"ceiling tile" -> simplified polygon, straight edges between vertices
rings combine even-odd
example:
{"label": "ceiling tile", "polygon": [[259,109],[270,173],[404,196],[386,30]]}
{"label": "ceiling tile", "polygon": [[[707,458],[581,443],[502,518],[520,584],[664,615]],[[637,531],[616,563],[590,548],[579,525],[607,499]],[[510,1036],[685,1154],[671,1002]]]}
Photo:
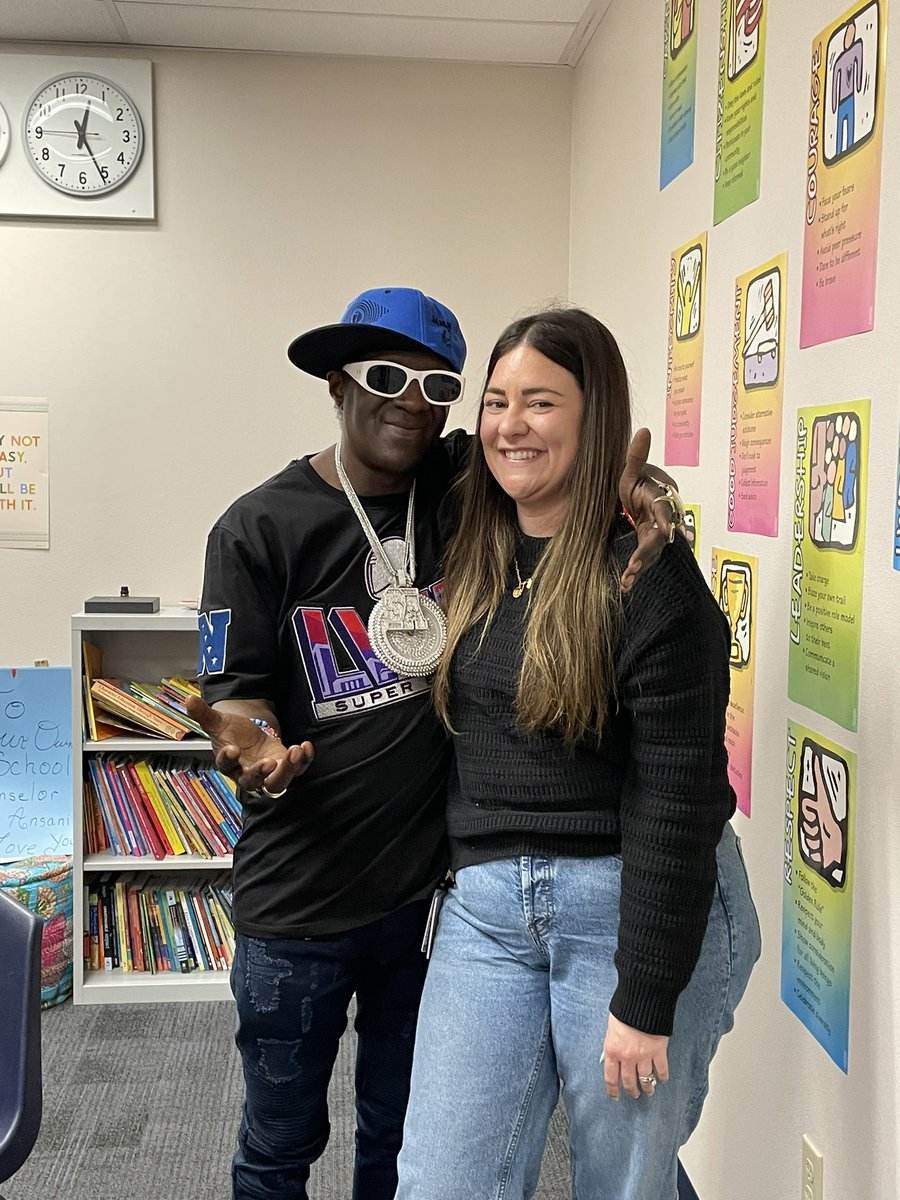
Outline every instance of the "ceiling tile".
{"label": "ceiling tile", "polygon": [[0,0],[0,38],[15,40],[103,42],[121,42],[120,31],[103,0]]}
{"label": "ceiling tile", "polygon": [[400,57],[505,63],[558,64],[575,27],[573,23],[536,24],[478,20],[419,19],[399,17],[240,9],[217,6],[158,4],[150,0],[118,0],[117,7],[133,42],[138,44],[323,54]]}

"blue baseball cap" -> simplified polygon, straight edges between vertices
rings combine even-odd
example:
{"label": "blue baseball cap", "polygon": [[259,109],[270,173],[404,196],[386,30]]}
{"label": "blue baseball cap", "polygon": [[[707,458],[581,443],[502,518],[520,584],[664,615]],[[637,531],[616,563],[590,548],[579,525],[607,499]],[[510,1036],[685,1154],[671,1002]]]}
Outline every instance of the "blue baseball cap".
{"label": "blue baseball cap", "polygon": [[440,356],[454,372],[461,372],[466,358],[466,345],[456,317],[445,305],[415,289],[405,288],[379,288],[363,292],[349,304],[339,323],[316,328],[294,339],[288,349],[288,357],[297,368],[324,379],[330,371],[339,370],[347,363],[366,360],[374,354],[399,350],[425,351]]}

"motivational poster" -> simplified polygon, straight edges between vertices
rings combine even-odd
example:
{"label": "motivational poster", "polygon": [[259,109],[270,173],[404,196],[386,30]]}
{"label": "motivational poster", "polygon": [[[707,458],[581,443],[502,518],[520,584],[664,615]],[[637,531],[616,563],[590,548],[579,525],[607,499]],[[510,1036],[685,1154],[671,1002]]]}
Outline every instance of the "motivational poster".
{"label": "motivational poster", "polygon": [[715,156],[714,224],[718,224],[759,197],[760,187],[767,0],[720,0],[719,71],[718,79]]}
{"label": "motivational poster", "polygon": [[789,627],[788,690],[790,698],[854,731],[858,728],[859,669],[865,532],[866,484],[870,401],[858,400],[847,404],[800,408],[797,419],[792,515],[792,556]]}
{"label": "motivational poster", "polygon": [[664,188],[693,162],[696,88],[696,18],[697,0],[665,0],[662,113],[661,125],[660,190]]}
{"label": "motivational poster", "polygon": [[699,462],[701,401],[707,254],[707,236],[706,231],[670,255],[669,314],[666,385],[666,419],[664,460],[667,465],[697,466]]}
{"label": "motivational poster", "polygon": [[731,682],[729,702],[726,713],[726,742],[729,778],[736,795],[738,809],[749,818],[751,807],[754,684],[755,680],[755,639],[757,619],[757,559],[719,548],[712,548],[712,590],[728,622],[730,633],[729,661]]}
{"label": "motivational poster", "polygon": [[873,329],[881,180],[884,113],[887,0],[870,0],[852,7],[813,40],[811,54],[805,204],[805,222],[800,345],[804,348]]}
{"label": "motivational poster", "polygon": [[781,998],[846,1074],[848,1065],[851,936],[857,768],[856,756],[802,725],[788,721],[785,771]]}
{"label": "motivational poster", "polygon": [[49,482],[48,411],[47,400],[0,396],[0,548],[49,549]]}
{"label": "motivational poster", "polygon": [[732,358],[729,484],[727,521],[728,529],[777,537],[780,483],[784,373],[784,342],[787,257],[784,253],[764,265],[737,278],[735,289]]}
{"label": "motivational poster", "polygon": [[68,855],[72,853],[72,819],[71,668],[30,667],[0,669],[0,861],[10,861],[34,855]]}

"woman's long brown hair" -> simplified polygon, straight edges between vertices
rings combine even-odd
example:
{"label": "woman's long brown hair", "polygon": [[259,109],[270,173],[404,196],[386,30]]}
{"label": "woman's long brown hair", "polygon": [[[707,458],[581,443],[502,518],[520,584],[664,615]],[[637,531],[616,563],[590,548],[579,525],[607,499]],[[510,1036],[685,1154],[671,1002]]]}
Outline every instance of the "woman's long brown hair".
{"label": "woman's long brown hair", "polygon": [[[600,733],[613,693],[613,662],[621,603],[618,570],[609,545],[617,508],[618,484],[630,439],[631,419],[627,376],[621,353],[608,328],[580,308],[541,312],[515,321],[500,336],[489,359],[485,388],[499,359],[521,344],[529,345],[574,375],[584,396],[578,448],[569,479],[570,501],[560,529],[550,540],[534,574],[541,584],[531,592],[516,707],[518,722],[528,732],[554,728],[571,745],[591,730]],[[459,523],[447,550],[445,580],[448,645],[434,679],[434,703],[439,714],[449,726],[450,664],[462,636],[481,620],[485,631],[496,612],[507,581],[518,533],[515,503],[503,492],[488,468],[477,437],[468,466],[459,483]]]}

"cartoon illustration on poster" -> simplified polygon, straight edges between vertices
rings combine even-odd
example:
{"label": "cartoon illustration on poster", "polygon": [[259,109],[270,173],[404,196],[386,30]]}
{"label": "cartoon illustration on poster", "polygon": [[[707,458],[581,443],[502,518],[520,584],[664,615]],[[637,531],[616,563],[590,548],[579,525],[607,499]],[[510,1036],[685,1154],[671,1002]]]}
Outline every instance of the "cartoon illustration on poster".
{"label": "cartoon illustration on poster", "polygon": [[706,256],[707,236],[705,232],[691,242],[675,251],[670,258],[669,319],[667,370],[665,464],[696,466],[699,461],[699,429],[702,377],[703,339],[706,281]]}
{"label": "cartoon illustration on poster", "polygon": [[730,696],[726,716],[726,744],[729,762],[729,777],[737,798],[738,809],[748,817],[751,811],[753,712],[755,677],[755,639],[757,604],[756,582],[758,570],[757,559],[714,547],[712,554],[712,590],[728,622],[730,633],[729,661],[731,676]]}
{"label": "cartoon illustration on poster", "polygon": [[803,348],[873,329],[881,181],[887,11],[887,0],[870,0],[852,8],[814,39],[812,48],[805,205],[805,229],[800,343]]}
{"label": "cartoon illustration on poster", "polygon": [[780,487],[784,336],[787,257],[784,253],[763,266],[737,278],[735,288],[728,519],[729,529],[777,537]]}
{"label": "cartoon illustration on poster", "polygon": [[693,162],[696,88],[696,46],[695,25],[697,0],[665,0],[663,80],[660,160],[660,191],[664,188]]}
{"label": "cartoon illustration on poster", "polygon": [[759,197],[760,177],[767,0],[721,0],[715,165],[714,224],[718,224]]}
{"label": "cartoon illustration on poster", "polygon": [[800,409],[798,414],[792,521],[793,539],[789,631],[788,689],[790,698],[852,730],[857,730],[868,434],[869,400],[858,400],[849,404]]}
{"label": "cartoon illustration on poster", "polygon": [[856,799],[856,757],[818,734],[794,722],[788,722],[785,778],[781,995],[784,1002],[816,1038],[843,1071],[848,1071],[850,964],[854,830]]}
{"label": "cartoon illustration on poster", "polygon": [[700,550],[700,515],[701,505],[694,503],[685,503],[684,526],[687,537],[695,558],[699,562]]}

